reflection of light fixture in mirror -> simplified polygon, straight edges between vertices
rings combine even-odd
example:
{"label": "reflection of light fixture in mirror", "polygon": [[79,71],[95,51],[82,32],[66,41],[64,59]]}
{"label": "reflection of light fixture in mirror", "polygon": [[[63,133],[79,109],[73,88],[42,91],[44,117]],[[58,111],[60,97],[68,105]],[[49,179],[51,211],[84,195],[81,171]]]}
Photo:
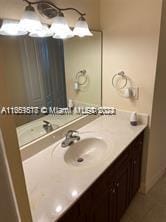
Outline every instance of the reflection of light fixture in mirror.
{"label": "reflection of light fixture in mirror", "polygon": [[93,35],[90,31],[87,23],[84,17],[82,15],[77,22],[73,31],[73,34],[80,37],[90,36],[94,36]]}
{"label": "reflection of light fixture in mirror", "polygon": [[18,28],[18,21],[6,19],[4,19],[2,25],[1,29],[0,30],[0,35],[16,36],[25,35],[28,33],[25,31],[19,31]]}
{"label": "reflection of light fixture in mirror", "polygon": [[52,37],[57,38],[61,38],[63,39],[73,37],[73,35],[72,31],[69,27],[67,22],[64,17],[64,14],[62,12],[58,12],[58,14],[53,20],[53,22],[50,29],[51,32],[54,33],[54,36]]}
{"label": "reflection of light fixture in mirror", "polygon": [[30,33],[29,36],[34,37],[41,37],[39,38],[46,37],[51,37],[53,34],[46,24],[42,25],[42,28],[41,29]]}
{"label": "reflection of light fixture in mirror", "polygon": [[[56,38],[61,39],[70,38],[76,35],[80,37],[91,36],[93,35],[90,31],[87,23],[85,19],[86,14],[81,12],[75,8],[70,7],[66,8],[60,8],[54,3],[50,1],[46,0],[33,1],[27,0],[22,0],[28,4],[25,8],[24,14],[23,15],[19,23],[18,28],[14,29],[12,33],[16,35],[18,34],[18,33],[17,29],[19,30],[19,33],[24,33],[28,32],[30,36],[35,37],[44,37],[52,35],[51,34],[52,32],[53,37]],[[71,11],[77,13],[80,17],[75,26],[74,31],[71,30],[67,22],[64,17],[63,11]],[[53,22],[50,29],[51,33],[48,34],[48,31],[47,31],[43,28],[39,18],[35,11],[35,8],[31,5],[36,5],[38,11],[42,16],[46,16],[49,20],[50,18],[54,21]]]}
{"label": "reflection of light fixture in mirror", "polygon": [[56,210],[57,213],[60,213],[62,210],[63,209],[61,205],[58,205],[55,210]]}
{"label": "reflection of light fixture in mirror", "polygon": [[35,10],[31,5],[27,5],[29,6],[26,6],[24,13],[21,19],[19,24],[19,28],[22,32],[23,29],[23,31],[34,32],[42,29],[42,25],[36,13],[35,14]]}
{"label": "reflection of light fixture in mirror", "polygon": [[74,197],[77,197],[78,195],[78,191],[77,190],[73,190],[71,194],[73,198]]}

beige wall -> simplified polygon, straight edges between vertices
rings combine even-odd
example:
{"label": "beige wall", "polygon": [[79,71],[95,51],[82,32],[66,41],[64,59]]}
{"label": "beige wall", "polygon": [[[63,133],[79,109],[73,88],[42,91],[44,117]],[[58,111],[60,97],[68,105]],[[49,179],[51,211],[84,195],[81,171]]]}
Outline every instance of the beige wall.
{"label": "beige wall", "polygon": [[[134,0],[101,0],[101,26],[104,33],[104,39],[103,72],[103,101],[105,105],[112,105],[121,109],[134,110],[151,114],[154,86],[156,68],[159,34],[161,10],[161,0],[140,0],[142,1]],[[139,100],[133,102],[130,100],[119,96],[112,86],[111,82],[113,75],[122,70],[140,87],[140,93]]]}
{"label": "beige wall", "polygon": [[[4,141],[6,155],[8,163],[12,181],[16,197],[19,210],[21,219],[21,221],[27,222],[31,222],[30,208],[29,207],[27,194],[25,184],[24,176],[22,166],[17,138],[15,129],[15,125],[13,119],[13,117],[8,115],[4,117],[3,115],[0,115],[0,128],[1,128]],[[5,76],[3,70],[4,62],[4,58],[2,53],[1,46],[0,47],[0,99],[0,103],[1,107],[2,105],[7,107],[10,103],[10,97],[9,97],[5,79]],[[9,213],[7,209],[3,211],[4,216]],[[10,217],[10,221],[14,220]]]}
{"label": "beige wall", "polygon": [[[101,105],[101,77],[102,79],[101,72],[101,41],[102,35],[101,37],[101,32],[96,32],[92,33],[94,34],[93,39],[92,37],[80,38],[74,38],[64,41],[65,63],[66,82],[67,92],[67,98],[77,102],[80,104],[81,103],[86,104],[90,104]],[[74,89],[74,83],[76,75],[80,70],[86,70],[87,72],[88,82],[85,86],[81,86],[81,91],[76,92]]]}
{"label": "beige wall", "polygon": [[158,59],[156,77],[155,89],[153,106],[152,119],[151,132],[150,136],[149,149],[148,162],[146,180],[147,178],[147,188],[151,187],[151,184],[154,184],[159,177],[165,172],[166,166],[166,111],[166,16],[165,18],[166,10],[166,3],[164,0],[163,2],[163,6],[161,28],[161,32]]}
{"label": "beige wall", "polygon": [[[104,105],[110,105],[121,109],[148,113],[151,118],[153,101],[155,80],[156,76],[156,71],[159,39],[161,16],[162,0],[102,0],[100,1],[101,7],[101,28],[103,31],[104,38],[103,67],[103,99]],[[162,158],[162,163],[165,163],[161,156],[163,153],[160,149],[156,151],[156,147],[151,146],[153,142],[150,140],[149,146],[145,146],[144,155],[143,168],[142,183],[145,190],[151,187],[155,181],[152,183],[151,179],[163,168],[159,163]],[[134,101],[120,97],[111,84],[111,82],[113,75],[122,70],[137,84],[140,89],[139,99]],[[147,169],[148,175],[146,182],[145,181],[145,175]],[[148,135],[146,138],[146,144],[148,144]],[[147,157],[148,159],[148,170],[147,167]],[[152,139],[151,135],[150,139]],[[156,141],[156,143],[160,146]]]}
{"label": "beige wall", "polygon": [[[99,13],[99,0],[62,0],[52,0],[52,2],[54,2],[60,7],[74,7],[86,13],[87,15],[86,17],[89,24],[91,28],[95,29],[99,29],[100,20]],[[1,18],[7,18],[20,19],[20,18],[22,15],[26,3],[21,0],[0,0],[0,6],[1,4],[0,11]],[[66,13],[65,11],[65,14],[68,20],[70,25],[73,26],[78,18],[78,15],[74,13],[68,12]]]}

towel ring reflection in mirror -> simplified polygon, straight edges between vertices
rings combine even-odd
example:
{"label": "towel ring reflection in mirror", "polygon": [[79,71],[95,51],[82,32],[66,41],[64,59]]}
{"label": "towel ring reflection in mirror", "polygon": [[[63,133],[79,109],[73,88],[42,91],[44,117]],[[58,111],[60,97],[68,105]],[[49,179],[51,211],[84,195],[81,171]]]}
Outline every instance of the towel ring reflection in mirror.
{"label": "towel ring reflection in mirror", "polygon": [[74,82],[74,90],[77,92],[81,90],[81,86],[86,86],[88,82],[88,78],[87,71],[86,70],[82,70],[80,71],[75,75]]}

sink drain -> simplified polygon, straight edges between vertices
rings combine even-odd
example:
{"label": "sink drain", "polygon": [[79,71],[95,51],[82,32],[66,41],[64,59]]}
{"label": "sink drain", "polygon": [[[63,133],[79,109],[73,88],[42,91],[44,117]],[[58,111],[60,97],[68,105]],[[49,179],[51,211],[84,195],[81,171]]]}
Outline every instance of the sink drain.
{"label": "sink drain", "polygon": [[83,158],[79,158],[78,160],[77,158],[77,162],[81,163],[82,162],[85,160]]}

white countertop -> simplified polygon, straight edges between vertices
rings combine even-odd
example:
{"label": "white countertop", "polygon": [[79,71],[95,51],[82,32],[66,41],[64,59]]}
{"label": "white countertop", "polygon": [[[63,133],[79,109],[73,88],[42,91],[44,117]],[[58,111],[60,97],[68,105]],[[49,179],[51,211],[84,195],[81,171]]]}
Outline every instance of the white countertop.
{"label": "white countertop", "polygon": [[90,138],[93,131],[93,136],[104,138],[103,139],[110,147],[105,158],[92,166],[88,167],[76,167],[67,165],[64,160],[64,154],[68,148],[64,149],[59,145],[62,140],[59,141],[23,162],[23,165],[31,209],[33,220],[33,222],[53,222],[57,220],[88,188],[110,165],[147,126],[148,118],[147,114],[142,116],[143,120],[144,121],[135,127],[131,126],[129,122],[129,113],[120,112],[115,116],[103,116],[93,121],[78,130],[82,139],[88,135]]}

